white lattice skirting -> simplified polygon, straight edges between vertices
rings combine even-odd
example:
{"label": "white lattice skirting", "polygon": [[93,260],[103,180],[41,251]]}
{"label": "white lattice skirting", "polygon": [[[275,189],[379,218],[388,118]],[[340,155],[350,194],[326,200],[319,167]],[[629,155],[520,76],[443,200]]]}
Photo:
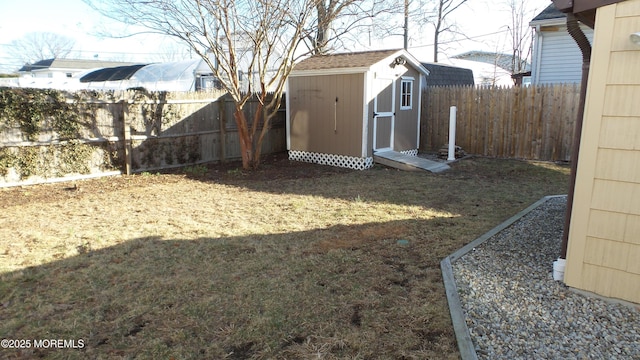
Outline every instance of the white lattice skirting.
{"label": "white lattice skirting", "polygon": [[412,156],[418,156],[418,149],[414,149],[412,150],[408,150],[400,151],[401,154]]}
{"label": "white lattice skirting", "polygon": [[364,170],[373,167],[373,157],[368,157],[364,158],[342,155],[327,154],[310,152],[293,150],[289,150],[289,160],[308,162],[320,164],[353,169],[360,170]]}

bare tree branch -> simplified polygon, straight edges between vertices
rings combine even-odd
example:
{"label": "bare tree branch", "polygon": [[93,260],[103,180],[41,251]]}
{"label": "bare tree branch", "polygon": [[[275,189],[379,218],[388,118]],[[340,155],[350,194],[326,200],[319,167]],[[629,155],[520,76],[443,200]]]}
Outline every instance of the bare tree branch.
{"label": "bare tree branch", "polygon": [[[206,62],[211,71],[235,102],[234,116],[240,136],[243,165],[246,169],[258,167],[261,145],[271,121],[276,114],[280,105],[287,78],[292,69],[296,58],[310,54],[299,46],[303,40],[317,31],[318,22],[315,16],[318,0],[99,0],[84,0],[92,7],[109,18],[174,37],[186,45]],[[244,112],[244,105],[253,96],[257,98],[260,105],[255,118],[247,119]],[[338,7],[330,7],[330,11],[337,11]]]}
{"label": "bare tree branch", "polygon": [[[512,74],[519,73],[525,70],[529,59],[531,55],[532,45],[532,30],[528,25],[528,20],[531,16],[531,12],[527,8],[527,3],[523,0],[506,0],[506,4],[511,14],[511,23],[508,28],[511,42],[512,59],[511,70]],[[529,38],[529,42],[527,44],[527,38]]]}
{"label": "bare tree branch", "polygon": [[449,31],[450,31],[450,27],[446,25],[449,15],[454,11],[467,2],[467,0],[438,0],[437,5],[437,13],[436,20],[434,26],[435,31],[434,34],[434,62],[438,62],[439,46],[440,35]]}
{"label": "bare tree branch", "polygon": [[72,51],[76,41],[71,38],[58,34],[47,32],[34,32],[26,34],[22,39],[12,41],[9,48],[12,56],[24,63],[31,63],[42,60],[54,58],[66,58]]}
{"label": "bare tree branch", "polygon": [[390,21],[394,15],[401,14],[403,9],[402,5],[396,1],[387,0],[316,0],[316,23],[312,24],[315,28],[316,32],[309,32],[308,38],[305,43],[316,55],[328,52],[333,44],[341,44],[346,47],[346,43],[358,44],[362,39],[362,35],[366,33],[370,37],[372,33],[376,33],[376,38],[381,38],[397,27],[394,21]]}

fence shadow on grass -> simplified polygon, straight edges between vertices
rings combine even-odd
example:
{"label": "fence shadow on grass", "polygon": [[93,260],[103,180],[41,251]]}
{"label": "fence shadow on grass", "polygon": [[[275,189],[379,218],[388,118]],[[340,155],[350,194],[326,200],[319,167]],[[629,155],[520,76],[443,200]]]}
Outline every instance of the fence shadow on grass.
{"label": "fence shadow on grass", "polygon": [[73,340],[81,349],[26,348],[0,350],[4,358],[52,357],[79,358],[304,358],[320,353],[335,357],[368,356],[399,357],[403,356],[436,357],[446,354],[453,358],[458,357],[439,268],[439,260],[460,245],[444,229],[448,226],[447,219],[393,221],[278,234],[190,240],[151,238],[132,239],[111,247],[95,250],[79,246],[77,256],[0,275],[0,330],[6,339],[54,339]]}

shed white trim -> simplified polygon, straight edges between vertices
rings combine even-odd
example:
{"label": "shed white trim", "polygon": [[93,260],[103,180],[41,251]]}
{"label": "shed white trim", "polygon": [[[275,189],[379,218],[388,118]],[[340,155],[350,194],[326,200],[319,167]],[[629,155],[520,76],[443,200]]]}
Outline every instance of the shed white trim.
{"label": "shed white trim", "polygon": [[362,157],[367,157],[368,148],[367,150],[369,131],[368,133],[369,111],[369,101],[367,100],[371,98],[371,90],[370,85],[373,81],[373,76],[372,72],[367,72],[363,77],[364,87],[365,91],[363,91],[363,99],[362,108],[363,106],[362,133]]}
{"label": "shed white trim", "polygon": [[291,150],[291,139],[290,135],[291,123],[291,109],[290,105],[291,103],[290,98],[289,83],[287,80],[285,83],[285,91],[286,109],[285,120],[286,144],[286,148],[288,151]]}
{"label": "shed white trim", "polygon": [[382,62],[386,61],[390,64],[395,58],[401,57],[405,59],[408,63],[422,74],[422,75],[427,76],[429,75],[429,71],[414,57],[410,53],[405,50],[399,50],[399,51],[388,57],[383,60]]}
{"label": "shed white trim", "polygon": [[[382,93],[383,92],[378,92],[378,88],[376,88],[377,94],[374,95],[373,102],[373,110],[374,114],[373,119],[373,144],[372,146],[374,151],[378,151],[393,150],[394,146],[395,128],[396,93],[396,79],[393,77],[376,77],[376,80],[385,82],[390,81],[391,94],[390,95],[391,98],[390,111],[382,111],[378,107],[378,100]],[[377,140],[378,135],[379,119],[382,118],[389,118],[390,123],[389,142],[389,146],[379,147]],[[380,82],[375,82],[374,80],[375,85],[380,85]]]}
{"label": "shed white trim", "polygon": [[426,76],[421,75],[418,80],[417,103],[418,108],[417,109],[419,122],[418,120],[417,124],[417,128],[416,133],[417,137],[416,142],[418,150],[420,147],[420,141],[421,119],[421,109],[423,82],[423,78]]}

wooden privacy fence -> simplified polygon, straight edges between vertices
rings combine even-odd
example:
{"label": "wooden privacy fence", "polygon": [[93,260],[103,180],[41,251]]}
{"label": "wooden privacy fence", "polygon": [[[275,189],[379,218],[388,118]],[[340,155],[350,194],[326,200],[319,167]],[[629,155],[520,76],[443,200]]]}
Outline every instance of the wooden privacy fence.
{"label": "wooden privacy fence", "polygon": [[[0,187],[5,186],[33,183],[56,179],[99,176],[104,174],[152,171],[175,167],[241,158],[238,132],[234,117],[234,102],[229,96],[222,93],[176,93],[136,91],[97,93],[93,92],[63,93],[54,108],[66,108],[66,113],[57,112],[59,118],[74,117],[73,124],[66,126],[73,129],[74,137],[65,136],[56,128],[57,120],[51,116],[30,125],[28,116],[18,122],[7,118],[7,114],[1,112],[0,131]],[[285,104],[271,122],[271,127],[262,144],[262,154],[286,151]],[[248,119],[252,119],[257,109],[257,100],[252,99],[244,107]],[[0,89],[0,91],[13,91],[22,92],[25,99],[34,98],[36,90],[22,90]],[[25,101],[27,108],[33,101]],[[56,95],[45,95],[52,100]]]}
{"label": "wooden privacy fence", "polygon": [[448,141],[450,106],[457,106],[457,119],[456,142],[466,153],[496,157],[557,161],[570,161],[574,132],[574,126],[578,110],[580,88],[578,84],[558,84],[554,85],[503,88],[489,87],[434,87],[426,89],[423,93],[423,100],[421,138],[420,148],[427,151],[436,151]]}

